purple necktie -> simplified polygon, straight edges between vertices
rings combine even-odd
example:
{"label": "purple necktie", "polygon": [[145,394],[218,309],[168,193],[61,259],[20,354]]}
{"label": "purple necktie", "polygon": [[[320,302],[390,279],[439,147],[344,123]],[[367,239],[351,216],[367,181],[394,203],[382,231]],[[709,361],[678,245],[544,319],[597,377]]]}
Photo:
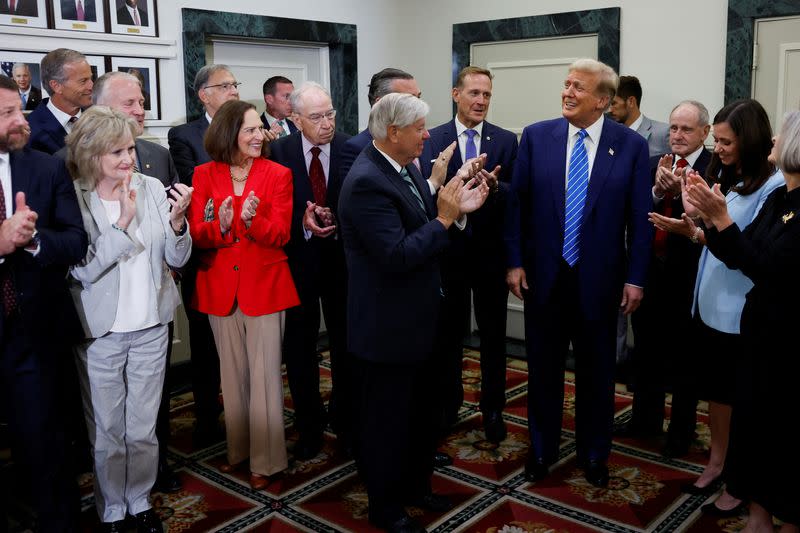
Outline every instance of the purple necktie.
{"label": "purple necktie", "polygon": [[77,18],[80,22],[85,20],[85,14],[82,1],[81,0],[77,0]]}

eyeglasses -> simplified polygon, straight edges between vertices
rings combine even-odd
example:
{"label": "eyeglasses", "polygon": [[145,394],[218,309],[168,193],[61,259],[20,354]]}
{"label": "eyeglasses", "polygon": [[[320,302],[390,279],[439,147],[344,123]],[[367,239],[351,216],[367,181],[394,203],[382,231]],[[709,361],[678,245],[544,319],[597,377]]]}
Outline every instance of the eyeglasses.
{"label": "eyeglasses", "polygon": [[306,116],[307,115],[300,115],[307,119],[314,124],[318,124],[325,118],[332,122],[335,118],[337,113],[337,109],[331,109],[324,113],[314,114]]}
{"label": "eyeglasses", "polygon": [[204,87],[204,89],[215,88],[219,87],[225,92],[229,91],[233,88],[234,89],[239,89],[237,88],[243,84],[240,82],[228,82],[219,84],[212,85],[208,85]]}

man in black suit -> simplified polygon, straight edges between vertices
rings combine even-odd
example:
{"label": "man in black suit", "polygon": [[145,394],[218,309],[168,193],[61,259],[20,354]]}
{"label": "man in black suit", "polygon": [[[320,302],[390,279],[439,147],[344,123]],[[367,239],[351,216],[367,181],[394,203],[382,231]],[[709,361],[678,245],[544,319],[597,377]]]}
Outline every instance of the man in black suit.
{"label": "man in black suit", "polygon": [[[97,22],[95,3],[95,0],[60,0],[61,4],[61,17],[66,20],[71,20],[91,22]],[[81,18],[81,9],[83,11],[83,15]]]}
{"label": "man in black suit", "polygon": [[[421,92],[416,81],[412,75],[402,70],[394,68],[386,68],[372,75],[369,87],[368,96],[369,103],[371,108],[382,97],[392,92],[412,94],[417,97],[421,97]],[[349,139],[342,148],[340,172],[341,176],[345,178],[357,156],[373,140],[368,128]]]}
{"label": "man in black suit", "polygon": [[472,189],[459,178],[440,189],[436,198],[413,162],[420,154],[428,134],[424,124],[429,105],[412,95],[394,93],[384,96],[371,110],[368,127],[375,140],[360,153],[347,176],[341,192],[339,212],[349,275],[347,330],[349,350],[355,355],[360,371],[361,399],[359,471],[366,482],[369,501],[369,521],[390,532],[419,532],[425,529],[405,512],[404,505],[416,505],[435,512],[446,512],[452,506],[445,497],[432,493],[431,480],[436,415],[429,407],[433,386],[432,371],[433,346],[442,295],[439,258],[450,242],[448,228],[465,213],[473,211],[485,200],[489,188],[483,183]]}
{"label": "man in black suit", "polygon": [[464,329],[470,314],[470,291],[474,296],[476,318],[480,332],[481,372],[481,403],[486,439],[497,444],[506,438],[506,430],[502,415],[505,404],[505,342],[508,289],[506,284],[503,239],[504,207],[518,146],[516,134],[485,121],[492,94],[492,73],[486,69],[468,65],[458,75],[452,95],[458,111],[454,119],[431,130],[421,157],[422,174],[429,175],[433,163],[442,151],[454,142],[459,145],[449,162],[447,175],[452,177],[465,161],[485,152],[487,158],[485,167],[491,171],[490,195],[483,207],[470,216],[467,232],[451,232],[453,243],[443,258],[444,315],[437,345],[442,352],[441,387],[444,428],[454,424],[463,400],[462,369]]}
{"label": "man in black suit", "polygon": [[289,118],[292,113],[292,107],[290,97],[294,89],[292,81],[285,77],[281,76],[273,76],[265,81],[262,87],[263,95],[266,106],[265,112],[260,116],[265,128],[270,130],[281,138],[297,131],[297,127]]}
{"label": "man in black suit", "polygon": [[[633,362],[633,377],[634,395],[631,422],[615,431],[618,436],[644,438],[660,436],[663,429],[665,392],[672,390],[673,396],[670,422],[664,454],[672,457],[685,455],[694,436],[696,423],[697,392],[693,389],[690,372],[693,366],[690,347],[694,344],[689,336],[692,329],[691,309],[701,245],[682,234],[656,231],[647,279],[648,295],[631,318],[636,344]],[[712,156],[702,145],[709,132],[708,111],[700,102],[684,101],[677,105],[670,114],[669,135],[671,155],[651,158],[650,163],[654,183],[652,191],[655,211],[671,218],[680,219],[684,212],[681,196],[680,176],[690,167],[703,175]]]}
{"label": "man in black suit", "polygon": [[11,0],[0,0],[0,14],[11,15],[37,17],[38,15],[38,6],[36,0],[17,0],[15,3],[13,13],[11,9]]}
{"label": "man in black suit", "polygon": [[41,531],[73,531],[77,529],[77,490],[66,463],[63,420],[57,396],[57,356],[63,354],[62,347],[76,340],[77,316],[70,302],[65,281],[67,267],[78,262],[85,256],[88,244],[74,190],[63,162],[26,147],[28,132],[15,81],[0,76],[0,220],[0,292],[2,299],[0,314],[0,389],[8,412],[13,454],[30,482]]}
{"label": "man in black suit", "polygon": [[145,9],[145,5],[139,5],[139,0],[124,0],[124,1],[117,11],[117,23],[121,25],[148,26],[148,14]]}
{"label": "man in black suit", "polygon": [[25,111],[31,111],[35,109],[41,101],[41,90],[31,84],[31,76],[30,67],[25,63],[15,63],[12,68],[12,76],[18,87],[20,97]]}
{"label": "man in black suit", "polygon": [[[194,443],[196,447],[204,447],[224,438],[219,426],[219,415],[221,411],[219,400],[220,381],[219,360],[207,315],[190,308],[195,285],[197,262],[191,259],[184,270],[181,283],[182,296],[188,320],[191,358],[192,380],[197,421],[194,433]],[[195,166],[211,161],[203,145],[204,135],[217,110],[227,101],[239,98],[238,83],[228,67],[220,64],[203,66],[195,76],[194,88],[205,109],[205,115],[191,122],[171,128],[168,133],[169,150],[182,183],[191,186]]]}
{"label": "man in black suit", "polygon": [[301,302],[299,306],[287,310],[284,353],[289,383],[295,410],[295,425],[300,437],[293,450],[294,457],[303,460],[313,458],[321,451],[323,430],[326,426],[324,408],[319,389],[319,370],[317,358],[317,343],[320,325],[320,301],[322,306],[331,352],[332,393],[331,398],[332,423],[342,449],[346,450],[352,441],[353,404],[351,379],[352,374],[346,352],[345,326],[346,273],[341,239],[336,234],[336,207],[342,180],[339,170],[341,148],[350,136],[335,131],[335,111],[328,91],[315,82],[306,82],[292,93],[291,101],[298,132],[271,143],[271,159],[291,169],[293,176],[293,208],[291,238],[285,249]]}
{"label": "man in black suit", "polygon": [[42,59],[40,72],[43,85],[51,96],[42,100],[40,104],[28,117],[31,130],[31,134],[28,146],[52,155],[66,145],[64,139],[71,130],[73,123],[80,117],[82,110],[91,105],[93,85],[91,69],[84,55],[74,50],[60,48],[50,52]]}

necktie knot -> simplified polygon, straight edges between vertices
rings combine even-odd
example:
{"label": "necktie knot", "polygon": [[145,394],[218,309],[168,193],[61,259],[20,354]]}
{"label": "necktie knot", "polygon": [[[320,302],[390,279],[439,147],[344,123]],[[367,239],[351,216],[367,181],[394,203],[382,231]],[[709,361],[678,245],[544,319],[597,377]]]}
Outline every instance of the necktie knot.
{"label": "necktie knot", "polygon": [[588,134],[585,129],[582,129],[578,131],[579,141],[583,141],[586,137]]}
{"label": "necktie knot", "polygon": [[688,166],[688,161],[684,158],[680,158],[676,163],[676,168],[681,169],[679,168],[684,168]]}
{"label": "necktie knot", "polygon": [[470,140],[473,140],[476,135],[477,135],[477,131],[473,129],[469,129],[465,130],[465,132],[466,136],[467,135]]}
{"label": "necktie knot", "polygon": [[78,117],[76,116],[71,116],[68,121],[70,124],[74,124],[78,119]]}
{"label": "necktie knot", "polygon": [[310,149],[313,158],[318,158],[320,153],[321,153],[321,149],[317,146],[315,146]]}

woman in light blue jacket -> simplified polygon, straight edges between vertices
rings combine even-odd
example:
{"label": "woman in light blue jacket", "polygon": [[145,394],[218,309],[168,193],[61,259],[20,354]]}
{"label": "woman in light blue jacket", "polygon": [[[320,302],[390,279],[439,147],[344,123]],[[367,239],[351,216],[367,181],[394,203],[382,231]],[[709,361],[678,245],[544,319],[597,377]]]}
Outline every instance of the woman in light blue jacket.
{"label": "woman in light blue jacket", "polygon": [[150,504],[149,495],[156,478],[158,459],[158,445],[155,435],[156,420],[166,365],[167,326],[181,300],[168,267],[183,267],[191,252],[191,240],[185,216],[193,190],[179,183],[168,198],[159,180],[134,172],[136,123],[130,118],[105,106],[95,106],[84,112],[67,138],[67,165],[72,175],[85,228],[90,242],[87,257],[71,270],[73,298],[85,332],[86,341],[77,346],[77,362],[85,414],[94,460],[96,506],[105,532],[122,531],[127,512],[136,518],[138,531],[157,533],[163,530]]}
{"label": "woman in light blue jacket", "polygon": [[[731,270],[704,246],[700,257],[693,305],[696,345],[688,348],[696,351],[698,368],[686,371],[696,372],[700,397],[709,400],[709,422],[711,434],[710,459],[700,477],[692,484],[684,485],[683,490],[691,494],[710,495],[718,490],[720,481],[726,481],[726,489],[716,501],[703,506],[703,511],[718,516],[735,516],[744,509],[745,503],[735,495],[744,491],[737,489],[737,463],[747,459],[736,456],[735,439],[729,439],[737,378],[737,368],[743,359],[739,325],[746,294],[754,284],[740,270]],[[739,228],[744,229],[755,219],[769,194],[784,183],[783,177],[768,160],[772,145],[772,133],[768,117],[762,106],[756,100],[746,99],[728,104],[717,113],[713,121],[714,154],[707,168],[706,179],[719,184],[725,195],[728,212]],[[684,198],[685,215],[682,221],[668,219],[653,213],[650,217],[658,228],[687,234],[694,242],[705,244],[702,225],[696,226],[692,218],[697,216],[697,210]]]}

